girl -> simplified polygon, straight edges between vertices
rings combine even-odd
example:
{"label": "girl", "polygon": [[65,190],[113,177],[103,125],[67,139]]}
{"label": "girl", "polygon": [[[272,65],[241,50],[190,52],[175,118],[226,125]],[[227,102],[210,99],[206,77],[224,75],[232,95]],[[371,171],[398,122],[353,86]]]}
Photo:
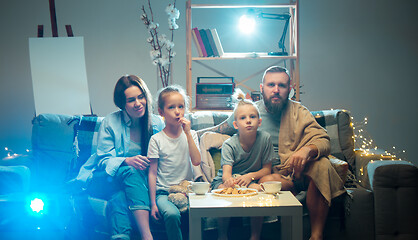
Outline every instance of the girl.
{"label": "girl", "polygon": [[135,219],[142,239],[152,239],[149,224],[149,213],[150,209],[147,178],[147,170],[150,162],[146,156],[149,140],[152,134],[161,130],[164,124],[158,116],[152,114],[151,103],[151,95],[144,81],[135,75],[127,75],[120,78],[115,85],[113,98],[115,105],[121,109],[112,113],[105,117],[101,124],[98,136],[97,150],[81,168],[77,179],[87,183],[87,191],[91,196],[108,200],[110,207],[110,220],[112,239],[130,239],[131,230],[130,215],[131,211]]}
{"label": "girl", "polygon": [[[258,109],[252,101],[246,99],[242,91],[237,89],[233,97],[238,101],[234,110],[234,120],[233,124],[234,128],[238,130],[238,133],[234,135],[223,143],[221,153],[221,168],[212,183],[212,188],[218,188],[233,187],[237,185],[261,190],[258,181],[262,177],[271,173],[271,167],[274,154],[272,142],[268,133],[257,130],[261,123],[261,120]],[[260,239],[263,217],[251,217],[251,239]],[[229,218],[220,218],[218,226],[219,230],[219,235],[218,239],[227,239],[227,233],[229,222]],[[239,176],[234,178],[234,175]]]}
{"label": "girl", "polygon": [[187,109],[188,99],[183,89],[178,86],[168,86],[160,91],[158,98],[158,112],[165,120],[166,127],[157,134],[151,137],[148,150],[148,156],[150,160],[149,179],[149,183],[151,207],[151,216],[158,221],[162,217],[164,220],[169,239],[182,239],[182,234],[180,228],[181,222],[180,213],[176,206],[168,200],[168,190],[170,186],[178,184],[183,180],[193,180],[192,164],[197,167],[201,161],[200,152],[198,148],[198,138],[196,132],[191,129],[191,122],[183,117]]}

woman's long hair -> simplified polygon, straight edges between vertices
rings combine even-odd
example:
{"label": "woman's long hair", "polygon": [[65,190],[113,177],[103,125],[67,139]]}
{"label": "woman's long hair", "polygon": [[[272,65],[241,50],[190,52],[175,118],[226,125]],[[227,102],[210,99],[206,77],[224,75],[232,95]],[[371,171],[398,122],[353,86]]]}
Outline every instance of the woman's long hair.
{"label": "woman's long hair", "polygon": [[141,136],[141,155],[147,156],[148,145],[150,138],[153,133],[151,117],[152,115],[152,97],[150,92],[146,84],[142,79],[137,76],[133,75],[127,75],[121,77],[117,82],[115,86],[114,93],[114,104],[122,110],[125,110],[126,100],[125,90],[130,87],[137,86],[143,93],[146,100],[146,109],[145,113],[140,122]]}

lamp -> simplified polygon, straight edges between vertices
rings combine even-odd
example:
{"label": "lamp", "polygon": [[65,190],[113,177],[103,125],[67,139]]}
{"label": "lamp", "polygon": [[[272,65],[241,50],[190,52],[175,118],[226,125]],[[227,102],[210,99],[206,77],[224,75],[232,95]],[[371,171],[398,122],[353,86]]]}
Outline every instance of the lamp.
{"label": "lamp", "polygon": [[255,18],[271,19],[276,20],[281,20],[285,21],[285,25],[284,26],[282,35],[278,43],[278,46],[281,51],[282,52],[270,52],[267,54],[271,55],[282,56],[288,55],[285,45],[285,41],[288,27],[290,18],[290,14],[288,13],[279,14],[277,13],[264,13],[260,11],[256,13],[254,9],[249,9],[246,14],[243,15],[240,19],[239,26],[241,30],[242,31],[246,33],[250,32],[254,29],[255,25]]}

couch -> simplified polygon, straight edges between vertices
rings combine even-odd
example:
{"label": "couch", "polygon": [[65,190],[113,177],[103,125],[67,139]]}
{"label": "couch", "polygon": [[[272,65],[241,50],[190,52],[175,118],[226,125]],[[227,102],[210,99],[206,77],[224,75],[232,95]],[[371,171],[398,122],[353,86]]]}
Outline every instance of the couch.
{"label": "couch", "polygon": [[[336,160],[336,168],[340,175],[346,182],[347,194],[333,200],[326,226],[325,235],[326,239],[418,239],[418,206],[418,168],[409,162],[395,160],[391,158],[383,157],[378,153],[365,153],[354,148],[354,136],[350,113],[344,110],[325,110],[312,112],[319,124],[326,129],[331,139],[331,158]],[[73,116],[53,114],[41,114],[33,119],[32,138],[32,148],[33,162],[30,170],[32,174],[32,187],[38,191],[58,193],[63,192],[71,198],[75,213],[81,221],[80,225],[96,232],[106,233],[106,225],[101,227],[93,222],[105,222],[106,208],[106,201],[85,196],[81,198],[73,198],[84,194],[68,183],[77,173],[79,168],[94,150],[97,143],[96,137],[102,118],[95,116]],[[192,121],[192,129],[197,130],[217,125],[227,118],[230,113],[221,111],[197,111],[186,116]],[[304,239],[309,236],[309,219],[307,213],[304,217]],[[206,149],[210,151],[216,162],[217,149]],[[298,198],[304,203],[303,193]],[[274,226],[272,231],[278,231]]]}

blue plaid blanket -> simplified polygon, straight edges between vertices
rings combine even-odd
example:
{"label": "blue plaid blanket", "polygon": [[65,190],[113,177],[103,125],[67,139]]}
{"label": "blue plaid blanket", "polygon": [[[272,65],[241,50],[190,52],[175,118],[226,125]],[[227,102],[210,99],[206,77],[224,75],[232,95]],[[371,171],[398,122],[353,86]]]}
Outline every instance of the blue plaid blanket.
{"label": "blue plaid blanket", "polygon": [[98,133],[103,117],[92,117],[78,116],[71,121],[77,121],[74,125],[74,131],[73,148],[74,156],[70,165],[69,174],[70,179],[78,174],[80,168],[96,150],[97,146],[97,137]]}

